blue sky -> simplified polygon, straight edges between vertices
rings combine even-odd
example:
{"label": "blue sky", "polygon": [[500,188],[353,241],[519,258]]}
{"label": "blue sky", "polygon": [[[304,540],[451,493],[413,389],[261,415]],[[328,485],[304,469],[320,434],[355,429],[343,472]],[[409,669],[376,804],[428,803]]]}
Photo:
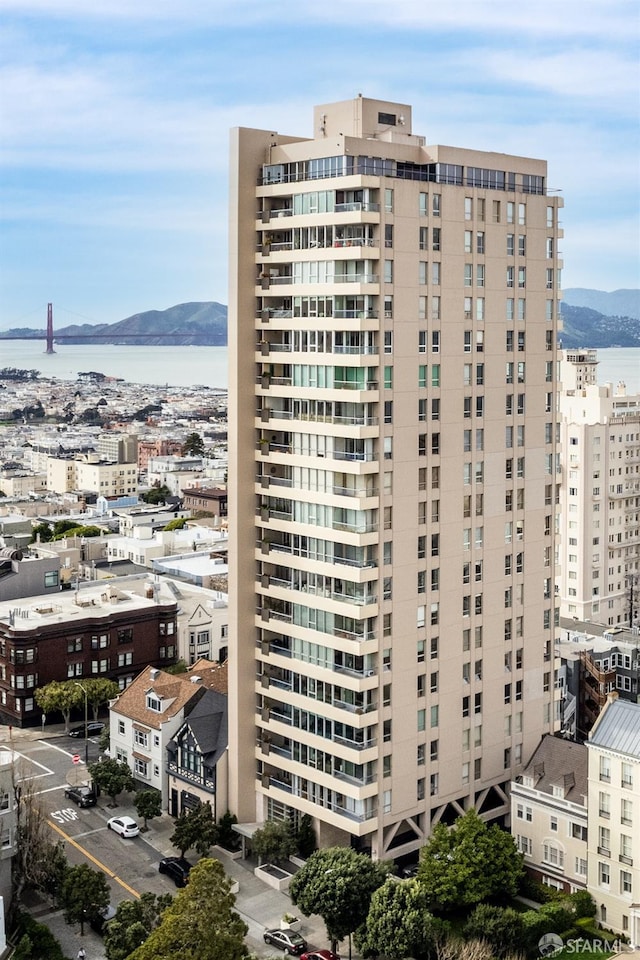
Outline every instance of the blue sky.
{"label": "blue sky", "polygon": [[413,104],[413,131],[436,143],[547,158],[550,185],[564,194],[563,286],[609,290],[639,286],[639,6],[636,0],[535,0],[519,5],[510,0],[325,0],[318,4],[289,0],[0,0],[0,327],[45,325],[47,301],[54,302],[55,324],[113,322],[137,312],[191,300],[227,300],[227,176],[229,128],[236,126],[267,128],[288,134],[312,136],[312,106],[362,95]]}

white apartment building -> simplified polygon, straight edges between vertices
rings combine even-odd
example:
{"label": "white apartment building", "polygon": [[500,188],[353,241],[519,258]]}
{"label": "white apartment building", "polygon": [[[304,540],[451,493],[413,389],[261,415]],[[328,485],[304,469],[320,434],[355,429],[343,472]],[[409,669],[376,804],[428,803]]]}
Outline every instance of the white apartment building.
{"label": "white apartment building", "polygon": [[587,745],[589,755],[588,802],[588,889],[597,904],[597,918],[604,927],[628,936],[633,947],[640,947],[640,833],[637,826],[640,821],[640,704],[618,699],[613,692],[593,727]]}
{"label": "white apartment building", "polygon": [[398,857],[420,848],[437,820],[449,821],[473,805],[488,820],[509,816],[508,786],[545,733],[554,730],[553,654],[557,445],[555,419],[561,201],[548,185],[545,161],[437,145],[412,132],[412,106],[360,97],[314,108],[312,138],[242,128],[231,135],[229,346],[230,450],[229,456],[230,632],[237,639],[230,653],[230,806],[243,823],[311,814],[321,845],[350,844],[377,857]]}
{"label": "white apartment building", "polygon": [[562,524],[557,585],[562,616],[583,621],[593,620],[608,626],[636,622],[640,605],[640,395],[627,396],[624,383],[600,385],[596,383],[597,351],[593,350],[563,351],[560,367],[561,389],[559,395],[560,433],[563,465],[560,515]]}
{"label": "white apartment building", "polygon": [[100,461],[90,457],[86,459],[69,459],[50,457],[47,460],[47,489],[59,494],[76,490],[91,491],[106,498],[115,498],[127,495],[136,495],[138,488],[138,474],[137,463],[116,463]]}
{"label": "white apartment building", "polygon": [[582,744],[552,736],[545,736],[524,769],[522,776],[511,784],[511,831],[524,857],[527,869],[539,882],[567,893],[586,888],[587,874],[587,838],[588,824],[587,801],[588,790],[587,781],[588,757],[586,747]]}

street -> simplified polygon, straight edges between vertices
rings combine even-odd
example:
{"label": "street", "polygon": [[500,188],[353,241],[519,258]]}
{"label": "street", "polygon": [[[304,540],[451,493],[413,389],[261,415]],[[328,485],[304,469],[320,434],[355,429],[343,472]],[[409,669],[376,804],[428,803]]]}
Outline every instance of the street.
{"label": "street", "polygon": [[[107,821],[113,816],[123,812],[138,819],[129,794],[123,793],[116,809],[109,808],[110,799],[104,795],[99,798],[97,806],[83,809],[64,796],[65,786],[83,783],[88,777],[84,761],[85,743],[84,738],[74,739],[62,732],[40,739],[34,730],[30,735],[20,732],[14,739],[4,735],[0,741],[0,750],[14,752],[18,785],[25,789],[28,782],[32,783],[39,798],[53,837],[64,841],[65,854],[71,865],[86,863],[106,874],[111,891],[111,902],[115,907],[122,899],[131,899],[144,892],[177,894],[173,880],[158,872],[158,862],[162,857],[178,853],[169,841],[174,821],[166,815],[150,822],[148,835],[142,834],[132,839],[124,839],[107,829]],[[252,866],[218,853],[228,875],[239,882],[236,909],[249,928],[245,941],[250,950],[259,958],[281,957],[281,951],[264,944],[262,936],[265,927],[278,927],[283,913],[291,911],[291,902],[287,895],[270,888],[254,876]],[[49,924],[63,944],[74,943],[73,957],[80,944],[79,927],[66,927],[59,911],[49,916],[42,914],[38,919]],[[318,917],[304,918],[302,931],[311,946],[328,946],[324,925]],[[92,960],[103,957],[102,939],[88,930],[84,940]],[[100,753],[97,737],[87,741],[88,763],[98,761]],[[199,858],[191,851],[186,857],[194,864]]]}
{"label": "street", "polygon": [[[123,898],[129,898],[145,891],[157,893],[176,892],[173,883],[158,873],[157,865],[162,855],[141,835],[133,839],[123,839],[107,828],[107,820],[119,811],[108,808],[109,798],[102,795],[96,807],[81,809],[63,795],[66,785],[82,782],[88,777],[84,760],[84,740],[77,740],[63,735],[53,740],[21,741],[13,750],[16,763],[17,783],[24,785],[30,780],[42,804],[46,819],[56,838],[65,840],[65,852],[70,864],[89,863],[94,867],[103,870],[109,879],[114,906]],[[98,759],[99,751],[97,740],[88,742],[90,764]],[[5,742],[0,749],[10,752],[11,746]],[[74,765],[73,756],[81,756],[80,761]]]}

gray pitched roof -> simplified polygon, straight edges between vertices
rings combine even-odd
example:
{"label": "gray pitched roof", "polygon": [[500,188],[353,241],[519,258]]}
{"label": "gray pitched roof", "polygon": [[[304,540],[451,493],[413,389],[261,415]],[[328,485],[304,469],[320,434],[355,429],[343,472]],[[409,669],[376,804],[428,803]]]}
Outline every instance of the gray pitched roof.
{"label": "gray pitched roof", "polygon": [[588,754],[585,745],[547,734],[543,738],[527,765],[522,775],[532,777],[535,789],[551,795],[555,786],[562,786],[565,791],[565,798],[575,804],[586,805],[586,798],[588,791]]}
{"label": "gray pitched roof", "polygon": [[589,738],[589,744],[609,749],[640,760],[640,704],[620,699],[615,699],[606,704]]}
{"label": "gray pitched roof", "polygon": [[202,697],[185,718],[185,722],[174,735],[168,748],[170,753],[175,752],[177,743],[181,738],[182,731],[188,726],[191,730],[196,740],[207,765],[214,766],[227,747],[228,739],[228,721],[227,706],[228,700],[226,696],[214,690],[206,690]]}

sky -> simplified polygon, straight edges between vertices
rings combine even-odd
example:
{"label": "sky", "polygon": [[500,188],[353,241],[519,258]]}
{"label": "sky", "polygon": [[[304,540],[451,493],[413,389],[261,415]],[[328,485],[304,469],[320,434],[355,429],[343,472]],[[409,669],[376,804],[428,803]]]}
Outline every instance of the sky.
{"label": "sky", "polygon": [[481,0],[325,0],[129,0],[0,0],[0,328],[46,326],[46,303],[54,303],[54,324],[115,322],[139,312],[191,301],[227,301],[227,178],[230,128],[254,127],[302,137],[312,136],[313,105],[365,96],[413,105],[413,132],[437,143],[546,159],[549,165],[548,186],[564,196],[563,286],[610,290],[640,287],[639,68],[640,6],[636,0]]}

